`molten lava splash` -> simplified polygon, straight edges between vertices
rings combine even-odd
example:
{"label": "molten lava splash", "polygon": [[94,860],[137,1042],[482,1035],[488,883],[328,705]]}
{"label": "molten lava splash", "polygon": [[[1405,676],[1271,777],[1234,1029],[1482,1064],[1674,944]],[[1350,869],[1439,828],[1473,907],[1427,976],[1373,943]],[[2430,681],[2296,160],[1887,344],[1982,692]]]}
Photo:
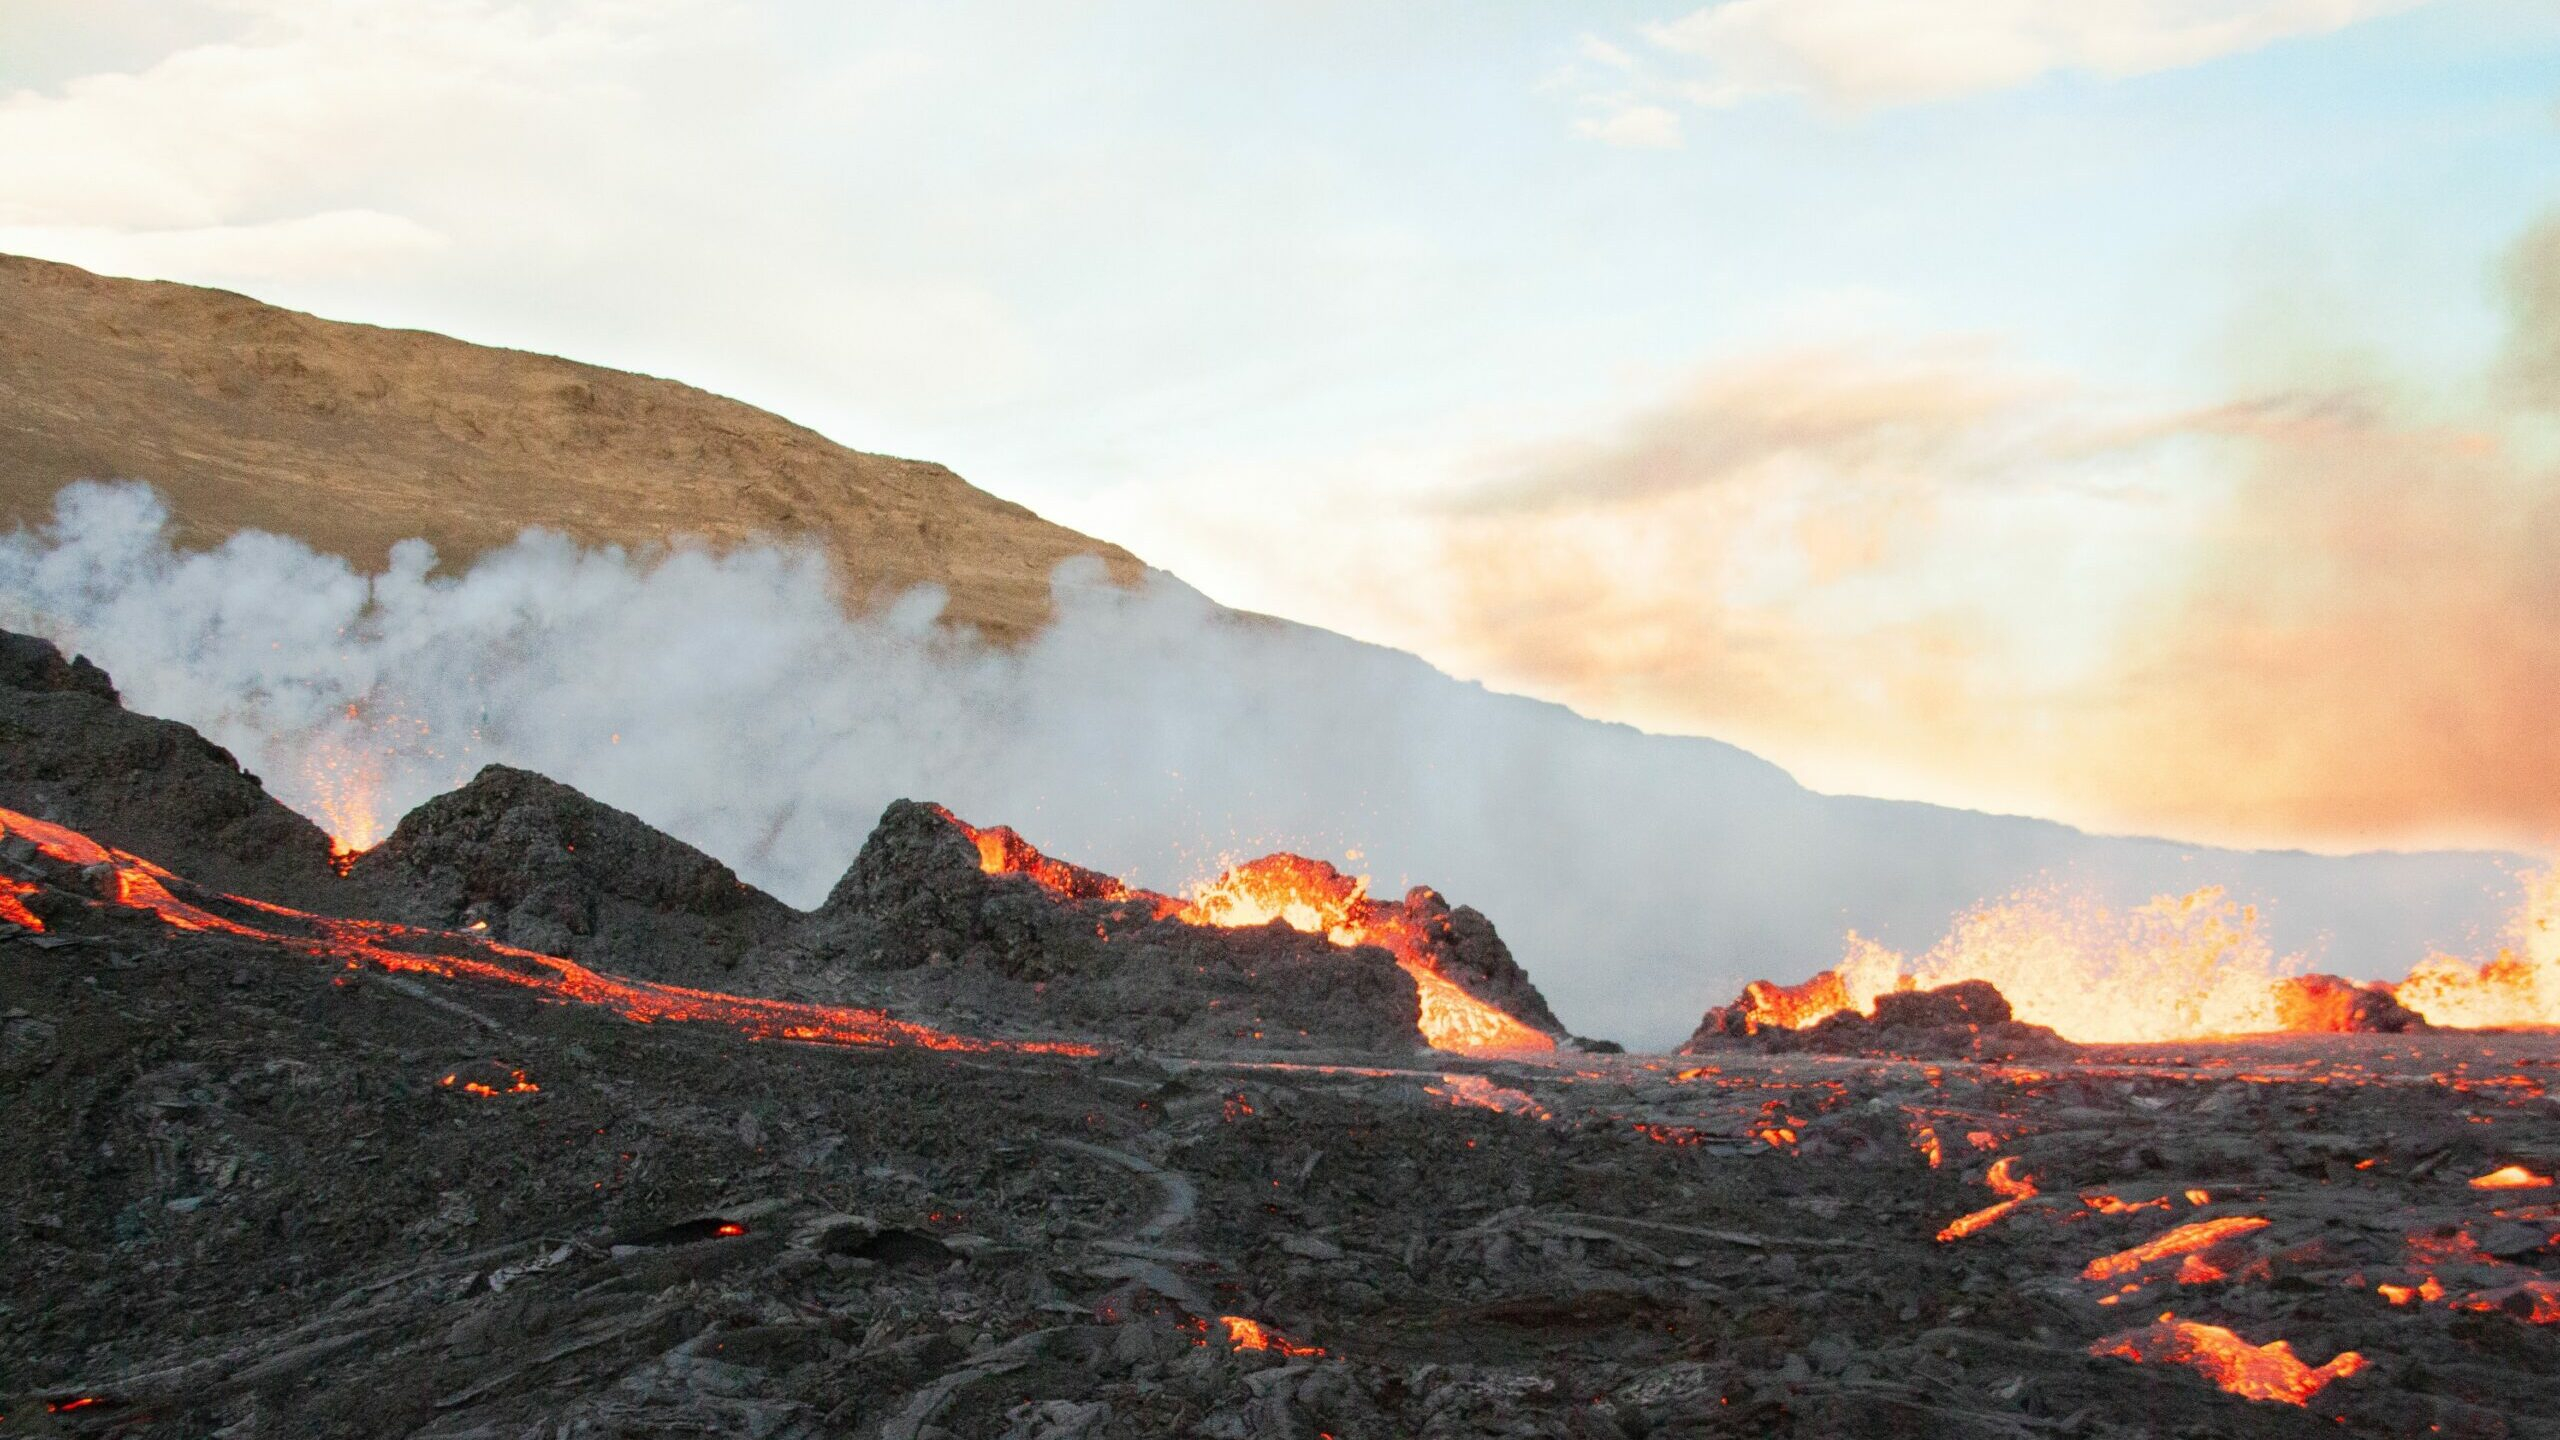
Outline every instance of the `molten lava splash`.
{"label": "molten lava splash", "polygon": [[2265,1228],[2271,1222],[2259,1217],[2229,1216],[2180,1225],[2143,1244],[2089,1261],[2081,1278],[2092,1281],[2106,1280],[2135,1273],[2151,1263],[2174,1256],[2191,1256],[2224,1240]]}
{"label": "molten lava splash", "polygon": [[[350,704],[345,711],[346,726],[333,726],[316,733],[305,752],[300,781],[323,828],[331,837],[332,865],[344,875],[357,857],[378,844],[386,832],[382,803],[384,748],[358,706]],[[355,727],[363,727],[366,733],[349,733]]]}
{"label": "molten lava splash", "polygon": [[1386,949],[1414,982],[1420,1004],[1419,1030],[1432,1048],[1465,1053],[1553,1051],[1554,1039],[1479,999],[1435,970],[1429,938],[1404,911],[1369,899],[1366,877],[1347,875],[1325,862],[1282,852],[1238,865],[1197,886],[1177,917],[1188,923],[1235,928],[1280,922],[1303,932],[1321,934],[1340,946],[1374,945]]}
{"label": "molten lava splash", "polygon": [[2507,950],[2477,966],[2439,954],[2420,963],[2398,984],[2361,985],[2302,974],[2300,957],[2276,957],[2260,933],[2256,913],[2213,886],[2121,912],[2049,894],[2022,894],[1962,915],[1936,947],[1911,958],[1851,933],[1841,965],[1794,986],[1753,982],[1739,1003],[1746,1032],[1770,1025],[1802,1029],[1843,1010],[1871,1013],[1879,995],[1983,979],[2000,989],[2020,1021],[2049,1026],[2071,1040],[2099,1043],[2146,1042],[2247,1034],[2337,1032],[2356,1028],[2361,991],[2377,990],[2441,1027],[2560,1026],[2560,865],[2531,879]]}
{"label": "molten lava splash", "polygon": [[2005,1156],[1993,1162],[1984,1181],[1994,1192],[2006,1197],[1997,1203],[1958,1218],[1939,1231],[1936,1238],[1939,1243],[1946,1243],[1975,1234],[2011,1212],[2039,1193],[2033,1179],[2016,1173],[2017,1157]]}
{"label": "molten lava splash", "polygon": [[2560,863],[2527,879],[2525,901],[2510,926],[2509,947],[2477,966],[2446,955],[2429,956],[2393,989],[2397,999],[2436,1025],[2463,1028],[2560,1025]]}
{"label": "molten lava splash", "polygon": [[112,867],[118,903],[149,912],[174,929],[232,935],[345,964],[518,986],[557,1000],[604,1007],[638,1023],[681,1021],[728,1025],[755,1039],[783,1039],[822,1044],[873,1047],[911,1045],[939,1050],[1094,1055],[1093,1046],[1059,1042],[1010,1042],[956,1036],[870,1010],[761,999],[607,976],[569,961],[462,933],[434,931],[382,922],[329,918],[238,896],[218,896],[208,900],[253,918],[239,920],[182,897],[172,886],[194,889],[166,869],[57,825],[0,808],[0,835],[21,835],[58,863],[83,867],[100,864]]}
{"label": "molten lava splash", "polygon": [[2245,1398],[2302,1405],[2333,1381],[2358,1372],[2367,1362],[2355,1351],[2342,1351],[2321,1367],[2307,1366],[2283,1339],[2255,1348],[2227,1328],[2175,1319],[2166,1313],[2153,1325],[2103,1338],[2091,1346],[2091,1355],[2120,1357],[2137,1363],[2182,1365],[2198,1370],[2222,1390]]}

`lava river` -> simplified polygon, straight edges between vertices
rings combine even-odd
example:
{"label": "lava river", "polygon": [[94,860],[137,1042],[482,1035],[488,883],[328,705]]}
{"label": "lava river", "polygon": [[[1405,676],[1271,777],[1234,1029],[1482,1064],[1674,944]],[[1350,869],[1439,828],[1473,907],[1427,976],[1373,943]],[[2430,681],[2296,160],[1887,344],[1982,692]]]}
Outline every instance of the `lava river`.
{"label": "lava river", "polygon": [[[609,976],[561,958],[470,935],[366,920],[324,917],[257,900],[201,890],[158,865],[69,829],[0,807],[0,837],[22,837],[55,863],[82,868],[107,867],[98,887],[114,903],[150,913],[172,929],[239,936],[348,966],[516,986],[562,1002],[601,1007],[637,1023],[688,1022],[724,1025],[755,1038],[852,1047],[910,1046],[949,1051],[1095,1055],[1097,1047],[1069,1042],[1009,1041],[958,1036],[872,1010],[763,999]],[[40,931],[43,922],[23,904],[28,891],[12,887],[0,917]]]}

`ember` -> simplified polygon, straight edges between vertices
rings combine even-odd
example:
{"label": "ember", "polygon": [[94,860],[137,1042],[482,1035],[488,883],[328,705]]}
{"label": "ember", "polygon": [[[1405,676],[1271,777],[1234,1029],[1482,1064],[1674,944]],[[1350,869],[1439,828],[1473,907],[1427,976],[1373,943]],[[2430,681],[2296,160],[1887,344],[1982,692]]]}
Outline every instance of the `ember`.
{"label": "ember", "polygon": [[491,1097],[506,1094],[522,1094],[539,1093],[540,1086],[530,1081],[522,1069],[515,1069],[492,1080],[462,1080],[459,1072],[446,1074],[438,1083],[443,1087],[478,1096]]}
{"label": "ember", "polygon": [[1298,1345],[1276,1332],[1247,1317],[1222,1314],[1219,1318],[1226,1331],[1231,1348],[1237,1351],[1268,1351],[1289,1356],[1320,1357],[1327,1353],[1321,1347]]}
{"label": "ember", "polygon": [[2117,1357],[2144,1364],[2174,1364],[2196,1369],[2224,1391],[2244,1398],[2302,1405],[2332,1382],[2361,1371],[2367,1362],[2355,1351],[2342,1351],[2322,1366],[2312,1367],[2299,1360],[2286,1340],[2255,1347],[2224,1327],[2179,1320],[2166,1313],[2154,1325],[2102,1338],[2091,1346],[2091,1355]]}

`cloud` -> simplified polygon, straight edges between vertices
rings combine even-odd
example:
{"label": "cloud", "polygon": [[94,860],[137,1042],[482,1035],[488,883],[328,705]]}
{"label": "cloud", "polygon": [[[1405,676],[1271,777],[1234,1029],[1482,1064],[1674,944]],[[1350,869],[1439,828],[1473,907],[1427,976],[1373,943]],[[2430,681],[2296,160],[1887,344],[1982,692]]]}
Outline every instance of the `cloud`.
{"label": "cloud", "polygon": [[1663,730],[1720,736],[1774,757],[1817,786],[2046,813],[2098,828],[2257,844],[2548,844],[2560,836],[2560,568],[2560,465],[2549,423],[2560,383],[2560,222],[2545,222],[2518,242],[2502,272],[2513,324],[2501,351],[2452,400],[2333,377],[2193,408],[2145,406],[2011,366],[1984,346],[1775,352],[1729,361],[1595,433],[1454,464],[1468,479],[1435,504],[1365,528],[1367,549],[1317,535],[1269,544],[1284,524],[1246,525],[1274,555],[1326,554],[1325,585],[1360,597],[1321,618],[1421,652],[1461,674]]}
{"label": "cloud", "polygon": [[1861,108],[1942,100],[2014,87],[2060,71],[2125,76],[2178,68],[2260,48],[2283,39],[2332,31],[2424,0],[1946,0],[1919,10],[1898,0],[1722,0],[1644,30],[1652,44],[1700,66],[1685,88],[1693,100],[1721,106],[1768,95],[1805,94],[1842,107]]}
{"label": "cloud", "polygon": [[1623,104],[1603,115],[1581,117],[1574,122],[1574,130],[1578,135],[1615,147],[1637,149],[1676,149],[1683,144],[1681,117],[1675,112],[1662,106],[1647,104]]}
{"label": "cloud", "polygon": [[1922,472],[1934,480],[1980,471],[2023,438],[2015,432],[2038,423],[2037,403],[2054,397],[2054,383],[2003,372],[1968,347],[1947,346],[1938,354],[1877,357],[1837,348],[1765,353],[1707,371],[1677,395],[1629,419],[1609,438],[1558,444],[1499,464],[1506,473],[1473,487],[1451,504],[1457,510],[1528,509],[1629,499],[1733,483],[1773,465],[1816,465],[1836,477],[1879,479]]}

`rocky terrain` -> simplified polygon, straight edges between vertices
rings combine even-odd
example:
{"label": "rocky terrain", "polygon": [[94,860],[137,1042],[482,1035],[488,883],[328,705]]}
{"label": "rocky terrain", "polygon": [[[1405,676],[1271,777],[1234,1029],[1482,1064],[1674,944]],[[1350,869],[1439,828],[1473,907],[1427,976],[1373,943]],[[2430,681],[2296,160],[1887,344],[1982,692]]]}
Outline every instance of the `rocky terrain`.
{"label": "rocky terrain", "polygon": [[[802,916],[741,888],[714,863],[540,777],[496,770],[422,811],[344,877],[291,853],[277,879],[329,891],[335,907],[290,908],[190,870],[254,860],[229,797],[264,795],[214,747],[119,722],[106,676],[14,642],[0,671],[15,767],[0,778],[0,1055],[0,1434],[285,1437],[1118,1437],[2559,1435],[2548,1392],[2560,1359],[2560,1115],[2549,1094],[2560,1038],[2434,1031],[1916,1060],[1896,1053],[2010,1025],[1994,991],[1899,996],[1828,1055],[1704,1035],[1688,1056],[1451,1057],[1418,1045],[1415,990],[1387,952],[1287,928],[1186,925],[1095,872],[991,869],[974,831],[928,805],[897,806],[824,908]],[[175,848],[136,859],[97,842],[158,825]]]}
{"label": "rocky terrain", "polygon": [[760,538],[814,540],[830,557],[850,599],[860,602],[929,582],[946,588],[950,618],[1008,640],[1038,629],[1050,614],[1049,574],[1067,556],[1098,555],[1123,583],[1141,573],[1136,558],[974,488],[942,465],[856,452],[768,413],[679,383],[423,333],[328,321],[213,289],[97,276],[68,265],[1,255],[0,525],[45,523],[56,491],[74,480],[148,479],[169,499],[184,542],[201,547],[248,528],[291,536],[375,570],[399,540],[423,536],[454,566],[538,526],[593,544],[652,547],[684,534],[725,546]]}

